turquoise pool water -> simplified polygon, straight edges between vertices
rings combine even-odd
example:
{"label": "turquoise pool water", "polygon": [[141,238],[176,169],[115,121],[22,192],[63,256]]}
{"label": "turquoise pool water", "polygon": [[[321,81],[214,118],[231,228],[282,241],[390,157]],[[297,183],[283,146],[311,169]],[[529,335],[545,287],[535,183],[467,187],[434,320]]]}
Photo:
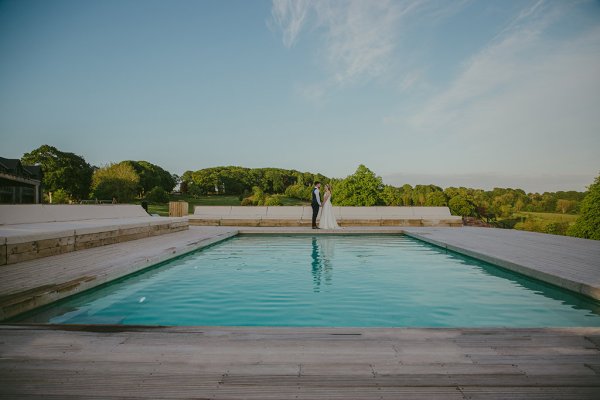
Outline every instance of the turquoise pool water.
{"label": "turquoise pool water", "polygon": [[91,292],[85,293],[29,316],[23,321],[76,324],[101,323],[160,325],[284,326],[439,327],[527,327],[600,326],[600,304],[548,285],[519,276],[477,260],[452,253],[405,236],[320,236],[246,236],[236,237]]}

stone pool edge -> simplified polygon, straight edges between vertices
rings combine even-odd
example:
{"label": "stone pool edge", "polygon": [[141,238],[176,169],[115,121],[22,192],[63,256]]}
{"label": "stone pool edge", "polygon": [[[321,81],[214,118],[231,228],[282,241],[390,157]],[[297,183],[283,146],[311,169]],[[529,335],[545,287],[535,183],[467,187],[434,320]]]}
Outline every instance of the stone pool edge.
{"label": "stone pool edge", "polygon": [[403,234],[410,237],[436,246],[445,249],[474,258],[491,264],[520,274],[558,287],[600,302],[600,288],[589,284],[553,274],[508,260],[463,247],[447,243],[442,240],[437,240],[427,236],[427,233],[423,234],[412,231],[404,231]]}

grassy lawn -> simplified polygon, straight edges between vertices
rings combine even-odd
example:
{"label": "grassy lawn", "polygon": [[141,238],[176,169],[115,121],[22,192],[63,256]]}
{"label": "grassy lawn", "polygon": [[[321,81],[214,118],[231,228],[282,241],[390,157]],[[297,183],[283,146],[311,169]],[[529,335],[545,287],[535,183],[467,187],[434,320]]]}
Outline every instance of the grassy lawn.
{"label": "grassy lawn", "polygon": [[579,215],[554,213],[522,212],[513,214],[512,219],[518,222],[514,225],[514,229],[538,232],[563,235],[566,235],[570,226],[575,222]]}
{"label": "grassy lawn", "polygon": [[[225,195],[217,196],[216,195],[210,196],[203,196],[198,198],[184,195],[170,195],[170,201],[178,201],[180,200],[188,202],[189,206],[189,213],[193,214],[194,210],[194,206],[198,205],[205,206],[240,206],[240,201],[238,196],[229,196]],[[162,216],[168,216],[168,204],[149,204],[148,211],[152,214],[158,214]],[[304,201],[293,198],[284,197],[281,199],[284,206],[297,206],[308,205],[309,201]],[[140,202],[136,202],[136,204],[140,204]]]}
{"label": "grassy lawn", "polygon": [[514,218],[521,218],[525,219],[528,218],[532,218],[537,219],[545,223],[560,222],[574,222],[579,216],[574,214],[550,213],[530,212],[520,212],[514,214]]}

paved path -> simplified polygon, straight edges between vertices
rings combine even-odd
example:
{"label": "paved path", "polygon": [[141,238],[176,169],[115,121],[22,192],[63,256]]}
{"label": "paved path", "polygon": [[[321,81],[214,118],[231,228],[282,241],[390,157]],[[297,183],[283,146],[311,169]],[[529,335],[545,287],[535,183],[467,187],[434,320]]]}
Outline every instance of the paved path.
{"label": "paved path", "polygon": [[0,398],[11,399],[305,399],[530,399],[600,399],[600,328],[558,329],[443,329],[249,328],[181,327],[174,328],[112,326],[44,327],[0,326]]}
{"label": "paved path", "polygon": [[461,228],[405,228],[404,232],[408,235],[491,263],[570,290],[600,300],[600,241],[522,231],[486,228],[465,227]]}

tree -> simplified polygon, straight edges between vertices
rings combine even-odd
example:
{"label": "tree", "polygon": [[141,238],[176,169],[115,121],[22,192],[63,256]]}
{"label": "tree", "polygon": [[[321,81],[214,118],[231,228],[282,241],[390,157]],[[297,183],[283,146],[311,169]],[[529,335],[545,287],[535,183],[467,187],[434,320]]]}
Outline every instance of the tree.
{"label": "tree", "polygon": [[412,204],[412,193],[413,189],[411,185],[407,184],[406,184],[402,186],[402,192],[401,196],[403,201],[403,205],[406,206],[411,206]]}
{"label": "tree", "polygon": [[580,215],[573,226],[569,229],[568,234],[574,236],[591,239],[600,240],[600,174],[588,188],[588,192],[583,199],[580,206]]}
{"label": "tree", "polygon": [[138,193],[141,197],[155,187],[159,187],[168,193],[172,191],[177,182],[176,176],[170,173],[159,166],[146,161],[124,161],[124,163],[130,164],[135,171],[139,175]]}
{"label": "tree", "polygon": [[573,212],[576,208],[578,203],[576,200],[560,199],[558,199],[557,202],[556,211],[564,214]]}
{"label": "tree", "polygon": [[95,171],[92,178],[92,196],[99,199],[103,199],[107,200],[115,198],[119,202],[124,203],[132,201],[136,195],[140,178],[129,162],[122,162],[117,164],[110,164]]}
{"label": "tree", "polygon": [[449,201],[448,205],[453,215],[459,215],[464,217],[472,215],[475,211],[475,206],[462,196],[460,195],[456,195]]}
{"label": "tree", "polygon": [[381,198],[383,202],[386,206],[399,206],[403,205],[402,193],[402,189],[397,188],[386,184],[381,194]]}
{"label": "tree", "polygon": [[435,191],[427,194],[426,197],[425,206],[446,206],[448,205],[448,201],[446,195],[441,191]]}
{"label": "tree", "polygon": [[58,190],[61,190],[71,198],[77,200],[86,199],[89,194],[93,171],[93,167],[84,160],[84,158],[73,153],[63,152],[54,147],[47,145],[43,145],[29,153],[25,153],[21,159],[22,163],[28,165],[40,165],[43,172],[43,179],[42,181],[44,189],[52,204],[52,194]]}
{"label": "tree", "polygon": [[381,177],[377,176],[365,166],[361,164],[353,175],[349,176],[340,182],[334,189],[333,201],[335,205],[346,206],[372,206],[382,204],[381,196],[384,186]]}
{"label": "tree", "polygon": [[[416,185],[412,191],[412,203],[419,206],[432,205],[427,203],[427,199],[430,194],[434,192],[442,192],[442,189],[440,187],[433,185]],[[441,196],[436,199],[441,199]]]}
{"label": "tree", "polygon": [[146,193],[145,200],[151,203],[157,204],[161,204],[168,203],[169,201],[169,195],[162,187],[156,186],[155,187]]}

